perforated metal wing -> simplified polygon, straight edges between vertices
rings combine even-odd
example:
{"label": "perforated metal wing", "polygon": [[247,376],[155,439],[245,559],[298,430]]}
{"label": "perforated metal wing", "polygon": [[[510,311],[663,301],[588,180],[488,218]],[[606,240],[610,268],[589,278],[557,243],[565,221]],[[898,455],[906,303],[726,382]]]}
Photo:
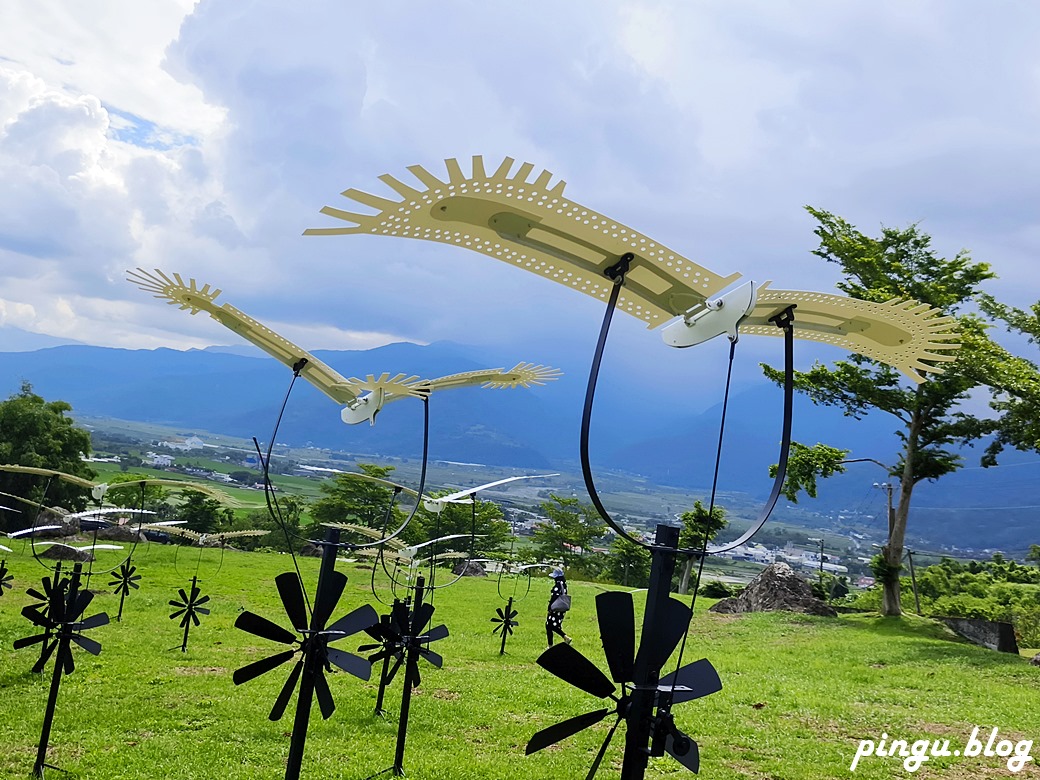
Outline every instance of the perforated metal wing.
{"label": "perforated metal wing", "polygon": [[379,178],[400,197],[395,200],[350,188],[342,195],[379,213],[372,215],[325,206],[321,213],[353,224],[348,226],[305,230],[306,235],[336,235],[364,233],[422,239],[464,247],[514,265],[605,301],[612,283],[603,273],[624,252],[635,252],[642,259],[620,297],[618,306],[654,328],[725,288],[740,275],[721,276],[619,222],[564,197],[565,183],[544,169],[530,182],[534,164],[524,162],[513,174],[514,158],[505,158],[493,173],[487,174],[482,156],[473,156],[470,175],[466,175],[457,159],[446,159],[447,177],[443,180],[418,164],[407,168],[420,184],[415,188],[388,174]]}

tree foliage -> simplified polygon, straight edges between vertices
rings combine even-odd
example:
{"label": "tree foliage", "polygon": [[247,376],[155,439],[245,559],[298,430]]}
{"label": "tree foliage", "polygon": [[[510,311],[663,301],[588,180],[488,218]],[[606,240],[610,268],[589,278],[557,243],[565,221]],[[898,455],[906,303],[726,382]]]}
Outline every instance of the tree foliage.
{"label": "tree foliage", "polygon": [[614,539],[610,546],[610,553],[606,561],[606,570],[602,573],[611,581],[626,587],[646,587],[649,583],[651,556],[648,549],[620,536]]}
{"label": "tree foliage", "polygon": [[438,544],[435,551],[440,552],[454,550],[468,553],[472,549],[478,556],[500,551],[510,538],[511,532],[509,524],[504,520],[501,508],[493,502],[477,500],[473,503],[446,503],[438,514],[421,507],[403,535],[409,543],[417,543],[445,536],[458,534],[463,536]]}
{"label": "tree foliage", "polygon": [[184,526],[189,529],[201,533],[213,533],[224,530],[231,530],[234,518],[234,513],[230,508],[226,507],[217,500],[195,490],[185,490],[184,495],[184,502],[176,510],[176,519],[184,521]]}
{"label": "tree foliage", "polygon": [[[344,522],[376,528],[382,528],[386,522],[388,509],[391,505],[394,492],[392,488],[345,474],[339,474],[335,478],[323,481],[319,486],[322,496],[310,506],[310,514],[316,522]],[[388,479],[394,470],[394,466],[381,466],[365,463],[358,463],[358,468],[361,473],[381,479]],[[390,522],[390,531],[394,530],[404,518],[395,504]]]}
{"label": "tree foliage", "polygon": [[[716,506],[709,511],[700,500],[696,500],[693,509],[685,512],[680,517],[682,524],[680,532],[679,547],[700,550],[728,525],[724,508]],[[680,577],[678,592],[682,594],[688,593],[690,576],[697,557],[690,555],[685,562]]]}
{"label": "tree foliage", "polygon": [[582,502],[575,497],[561,497],[550,493],[551,500],[540,505],[541,511],[549,518],[535,529],[533,537],[536,548],[545,559],[562,561],[565,567],[582,571],[583,552],[588,551],[593,542],[601,538],[605,531],[605,526],[594,506]]}
{"label": "tree foliage", "polygon": [[[994,367],[999,367],[998,394],[991,403],[992,408],[1001,416],[994,439],[988,449],[984,464],[991,465],[1001,450],[1008,446],[1027,451],[1040,451],[1040,374],[1035,363],[1025,358],[999,353],[994,356]],[[1002,304],[989,295],[981,295],[979,301],[980,307],[988,316],[1003,323],[1009,331],[1026,337],[1031,344],[1040,344],[1040,300],[1026,311]]]}
{"label": "tree foliage", "polygon": [[[789,454],[785,481],[781,492],[791,503],[797,503],[798,494],[803,491],[811,498],[817,498],[817,480],[845,472],[844,462],[850,451],[818,443],[810,447],[792,440]],[[779,467],[775,463],[769,469],[770,477],[775,477]]]}
{"label": "tree foliage", "polygon": [[[962,343],[954,361],[943,364],[943,373],[921,373],[925,381],[914,386],[907,383],[895,369],[859,354],[828,367],[817,363],[807,372],[796,372],[795,387],[817,404],[838,407],[847,416],[859,419],[875,408],[893,417],[901,446],[893,472],[899,476],[900,492],[891,535],[885,549],[885,572],[899,571],[913,487],[923,480],[935,480],[961,467],[961,458],[955,449],[994,431],[997,423],[964,413],[962,404],[977,387],[993,387],[993,362],[998,351],[986,333],[986,326],[978,317],[962,311],[980,293],[979,284],[994,276],[988,264],[973,261],[966,250],[950,258],[939,256],[931,245],[931,238],[915,224],[904,228],[883,228],[880,237],[869,237],[841,218],[819,209],[807,208],[817,222],[815,232],[821,242],[813,254],[841,267],[844,277],[836,286],[851,297],[878,302],[896,298],[911,298],[933,306],[955,319]],[[797,456],[793,486],[815,487],[814,479],[798,470],[815,466],[834,467],[834,457],[821,457],[810,448]],[[882,611],[890,615],[901,614],[898,576],[889,574]],[[782,383],[782,372],[763,366],[769,378]]]}
{"label": "tree foliage", "polygon": [[[73,420],[67,415],[73,408],[64,401],[47,401],[33,392],[31,383],[23,382],[20,391],[0,403],[0,463],[51,469],[92,480],[97,474],[81,459],[92,451],[89,433],[76,427]],[[80,511],[86,506],[87,494],[83,489],[60,480],[51,480],[35,475],[0,472],[0,491],[27,499]]]}

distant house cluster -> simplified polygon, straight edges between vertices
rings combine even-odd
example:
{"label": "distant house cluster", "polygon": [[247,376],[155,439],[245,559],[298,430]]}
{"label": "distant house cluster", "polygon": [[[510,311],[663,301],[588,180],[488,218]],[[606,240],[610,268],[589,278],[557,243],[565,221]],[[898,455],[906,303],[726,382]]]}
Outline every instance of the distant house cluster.
{"label": "distant house cluster", "polygon": [[158,446],[168,449],[179,451],[187,451],[203,449],[204,443],[202,439],[197,436],[194,435],[183,438],[173,437],[171,439],[158,442]]}

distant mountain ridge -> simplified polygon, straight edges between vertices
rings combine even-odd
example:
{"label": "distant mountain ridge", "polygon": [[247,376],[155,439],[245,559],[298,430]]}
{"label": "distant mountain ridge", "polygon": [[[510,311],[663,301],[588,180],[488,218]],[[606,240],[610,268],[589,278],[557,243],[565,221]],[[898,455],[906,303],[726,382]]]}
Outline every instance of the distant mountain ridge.
{"label": "distant mountain ridge", "polygon": [[[194,350],[130,350],[71,345],[26,352],[0,353],[0,395],[15,393],[26,379],[43,398],[68,400],[76,414],[160,424],[186,431],[201,430],[264,441],[269,438],[292,373],[275,360],[246,348]],[[563,356],[555,364],[566,372],[560,380],[530,389],[495,390],[465,388],[434,393],[430,401],[430,454],[433,459],[522,468],[575,468],[587,362]],[[594,467],[640,474],[653,483],[700,490],[710,485],[719,433],[720,405],[692,414],[677,403],[648,399],[623,378],[606,376],[597,391],[590,442]],[[916,489],[911,531],[932,543],[1021,548],[1040,541],[1040,456],[1012,453],[1005,461],[1019,466],[993,470],[977,469],[978,452],[965,452],[967,469]],[[385,407],[376,425],[345,426],[340,420],[337,405],[302,380],[294,386],[278,435],[279,442],[328,448],[368,456],[419,458],[422,448],[422,403],[408,398]],[[782,390],[763,380],[730,398],[719,479],[720,490],[763,498],[772,484],[766,470],[777,460],[781,418]],[[528,355],[489,363],[479,350],[447,341],[426,345],[399,343],[364,351],[320,351],[315,354],[347,377],[388,372],[433,377],[481,368],[510,367]],[[807,444],[822,442],[852,450],[852,456],[894,462],[899,445],[888,417],[878,412],[858,422],[796,396],[793,438]],[[872,496],[871,483],[888,481],[883,470],[871,464],[849,466],[849,473],[821,483],[819,500],[804,499],[801,505],[810,510],[854,510]]]}

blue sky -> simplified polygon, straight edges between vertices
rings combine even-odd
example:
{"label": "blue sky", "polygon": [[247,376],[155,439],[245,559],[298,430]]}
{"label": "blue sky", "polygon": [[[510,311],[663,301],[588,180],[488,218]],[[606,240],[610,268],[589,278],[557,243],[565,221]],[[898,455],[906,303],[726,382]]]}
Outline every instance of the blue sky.
{"label": "blue sky", "polygon": [[[1028,3],[982,4],[965,0],[650,2],[637,1],[372,3],[186,0],[108,1],[15,0],[0,6],[0,181],[0,351],[16,347],[23,331],[104,346],[189,348],[237,341],[214,322],[164,306],[123,280],[126,268],[157,267],[221,287],[224,298],[308,348],[365,348],[393,341],[456,341],[503,353],[496,365],[523,359],[540,362],[539,348],[573,343],[576,352],[591,351],[601,311],[596,302],[490,259],[448,247],[375,237],[303,238],[303,229],[330,224],[317,211],[349,187],[379,191],[377,176],[420,163],[438,173],[445,157],[517,157],[566,179],[569,197],[660,240],[709,268],[791,288],[833,290],[836,272],[809,253],[816,246],[805,204],[836,212],[866,231],[920,221],[944,254],[967,248],[998,271],[989,291],[1020,307],[1039,298],[1035,257],[1040,246],[1040,48],[1040,6]],[[676,387],[698,371],[717,372],[724,348],[677,355],[627,316],[617,322],[613,355],[632,375]],[[747,378],[780,343],[748,344]]]}

